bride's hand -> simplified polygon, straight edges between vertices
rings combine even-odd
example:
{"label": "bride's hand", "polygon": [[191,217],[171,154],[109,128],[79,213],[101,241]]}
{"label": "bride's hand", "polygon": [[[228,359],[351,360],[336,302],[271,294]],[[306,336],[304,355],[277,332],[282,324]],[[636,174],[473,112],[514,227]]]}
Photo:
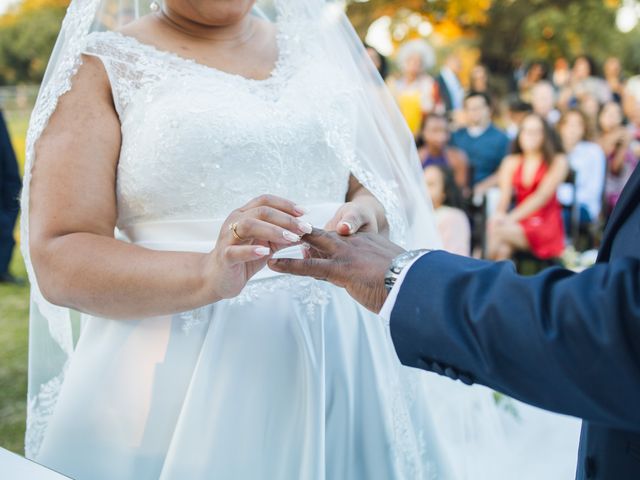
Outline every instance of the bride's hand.
{"label": "bride's hand", "polygon": [[379,233],[387,233],[388,226],[384,206],[378,201],[376,197],[359,182],[356,177],[352,175],[349,181],[349,189],[346,198],[347,202],[340,207],[332,219],[325,225],[324,230],[329,231],[334,231],[341,235],[346,236],[360,232]]}
{"label": "bride's hand", "polygon": [[324,229],[328,231],[334,231],[341,235],[347,236],[359,232],[371,232],[378,233],[377,219],[373,209],[358,202],[347,202],[339,208],[335,215],[326,225]]}
{"label": "bride's hand", "polygon": [[379,233],[381,230],[379,222],[380,215],[384,215],[384,210],[380,203],[372,196],[368,197],[362,196],[341,206],[333,217],[326,225],[324,229],[328,231],[335,231],[341,235],[346,236],[361,232]]}
{"label": "bride's hand", "polygon": [[297,219],[306,212],[291,201],[270,195],[264,195],[252,200],[244,206],[232,212],[223,224],[215,248],[207,256],[205,262],[205,277],[219,298],[223,299],[237,296],[252,276],[264,267],[272,254],[279,249],[299,243],[301,236],[312,231],[312,225]]}

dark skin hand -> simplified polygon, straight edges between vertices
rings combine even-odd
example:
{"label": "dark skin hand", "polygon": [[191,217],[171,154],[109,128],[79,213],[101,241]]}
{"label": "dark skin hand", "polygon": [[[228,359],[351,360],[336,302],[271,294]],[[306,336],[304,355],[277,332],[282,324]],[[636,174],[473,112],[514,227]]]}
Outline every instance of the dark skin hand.
{"label": "dark skin hand", "polygon": [[303,241],[309,245],[306,259],[271,259],[268,264],[271,269],[277,272],[301,276],[307,276],[326,281],[344,289],[359,303],[374,313],[379,313],[388,295],[384,283],[384,277],[394,258],[405,251],[379,234],[367,233],[357,233],[350,236],[342,236],[336,233],[314,228],[312,233],[304,236]]}

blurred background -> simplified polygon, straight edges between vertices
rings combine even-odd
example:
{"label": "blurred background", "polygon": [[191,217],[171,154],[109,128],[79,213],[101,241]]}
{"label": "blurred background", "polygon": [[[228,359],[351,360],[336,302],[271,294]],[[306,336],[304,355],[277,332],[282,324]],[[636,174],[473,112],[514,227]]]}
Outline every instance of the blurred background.
{"label": "blurred background", "polygon": [[[511,258],[526,275],[557,264],[578,270],[592,263],[611,209],[640,157],[640,76],[640,28],[640,4],[633,0],[352,0],[343,6],[398,103],[419,148],[425,183],[435,205],[438,225],[448,251],[496,260]],[[0,108],[6,122],[11,148],[1,149],[0,200],[8,196],[10,165],[17,162],[19,175],[23,174],[25,138],[29,118],[68,0],[0,0]],[[23,261],[9,238],[19,243],[18,224],[1,222],[0,247],[10,254],[8,267],[0,262],[0,446],[22,454],[26,404],[28,289]],[[523,168],[508,172],[503,159],[515,150],[517,158],[541,158],[540,167],[531,174]],[[565,178],[554,178],[551,165],[558,155],[571,173]],[[555,194],[544,196],[538,188],[548,174]],[[15,217],[15,205],[0,205],[0,216]],[[532,194],[538,203],[534,212],[521,207]],[[509,225],[520,225],[520,233],[510,236]],[[523,231],[529,243],[523,248],[518,242]]]}

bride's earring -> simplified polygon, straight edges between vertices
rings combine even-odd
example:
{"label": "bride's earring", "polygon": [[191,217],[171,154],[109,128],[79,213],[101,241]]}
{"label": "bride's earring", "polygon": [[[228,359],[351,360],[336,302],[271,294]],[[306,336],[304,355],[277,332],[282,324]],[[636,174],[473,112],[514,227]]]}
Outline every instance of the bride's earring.
{"label": "bride's earring", "polygon": [[158,12],[160,9],[160,5],[157,0],[153,0],[150,4],[150,10],[153,12]]}

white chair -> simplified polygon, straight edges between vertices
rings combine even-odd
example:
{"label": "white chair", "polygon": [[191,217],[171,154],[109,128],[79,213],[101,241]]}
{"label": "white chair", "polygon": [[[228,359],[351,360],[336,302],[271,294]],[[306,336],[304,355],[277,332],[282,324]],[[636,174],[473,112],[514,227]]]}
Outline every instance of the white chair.
{"label": "white chair", "polygon": [[1,448],[0,449],[0,477],[3,480],[69,480],[69,477],[60,474],[44,467],[32,461]]}

